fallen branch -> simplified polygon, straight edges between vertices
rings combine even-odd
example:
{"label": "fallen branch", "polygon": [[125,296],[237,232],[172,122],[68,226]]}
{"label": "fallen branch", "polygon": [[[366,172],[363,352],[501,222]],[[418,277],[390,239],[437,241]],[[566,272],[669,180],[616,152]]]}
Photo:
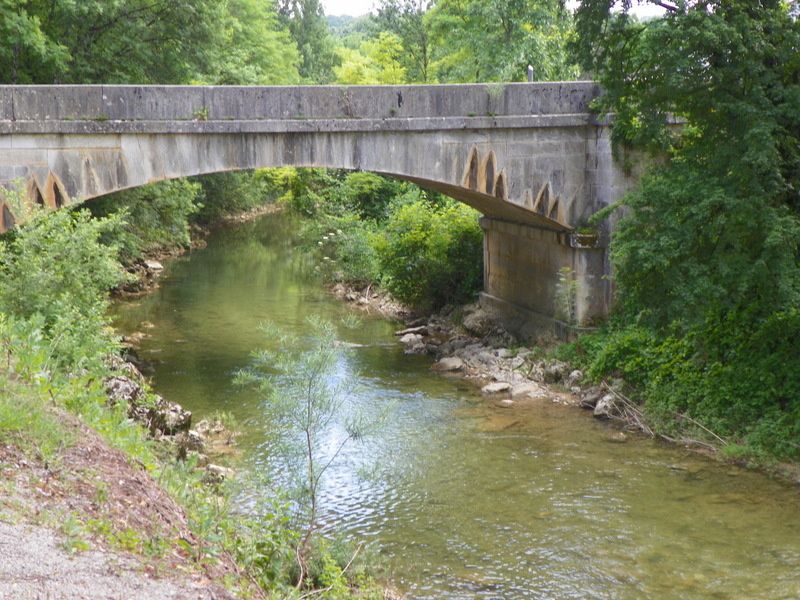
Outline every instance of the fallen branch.
{"label": "fallen branch", "polygon": [[[657,437],[671,443],[687,445],[693,445],[705,447],[713,451],[719,450],[719,446],[709,442],[688,437],[674,438],[660,432],[656,432],[647,424],[645,415],[632,401],[603,381],[601,385],[604,389],[613,395],[618,402],[617,407],[620,413],[618,417],[614,415],[608,415],[612,418],[620,420],[644,433],[650,437]],[[726,440],[699,422],[685,414],[677,413],[676,417],[695,426],[708,434],[723,446],[729,444]]]}

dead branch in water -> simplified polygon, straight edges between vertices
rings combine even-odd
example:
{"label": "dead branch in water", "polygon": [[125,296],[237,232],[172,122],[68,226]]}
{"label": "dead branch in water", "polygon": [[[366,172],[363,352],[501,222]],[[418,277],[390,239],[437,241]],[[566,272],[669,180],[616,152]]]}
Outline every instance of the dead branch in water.
{"label": "dead branch in water", "polygon": [[674,438],[660,432],[656,432],[647,424],[645,415],[632,401],[603,381],[601,386],[615,397],[619,416],[610,416],[624,422],[650,437],[663,439],[667,442],[692,446],[700,446],[716,452],[720,447],[729,444],[726,440],[696,420],[682,413],[676,413],[676,418],[689,423],[710,435],[718,444],[713,443],[688,437]]}

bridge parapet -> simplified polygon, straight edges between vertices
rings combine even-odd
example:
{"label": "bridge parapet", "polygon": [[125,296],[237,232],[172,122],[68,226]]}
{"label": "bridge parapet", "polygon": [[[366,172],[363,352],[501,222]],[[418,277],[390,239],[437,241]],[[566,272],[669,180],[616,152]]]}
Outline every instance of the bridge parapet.
{"label": "bridge parapet", "polygon": [[0,86],[0,121],[46,121],[73,120],[151,121],[313,119],[361,119],[479,117],[584,114],[589,112],[589,104],[600,92],[595,82],[528,83],[443,85],[256,87],[88,85],[30,86]]}

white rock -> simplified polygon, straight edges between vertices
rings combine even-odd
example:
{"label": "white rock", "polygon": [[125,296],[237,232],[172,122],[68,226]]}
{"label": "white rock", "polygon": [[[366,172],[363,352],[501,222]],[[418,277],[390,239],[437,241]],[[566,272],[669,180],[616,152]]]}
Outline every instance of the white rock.
{"label": "white rock", "polygon": [[432,366],[432,370],[442,372],[448,372],[461,371],[464,367],[464,363],[462,359],[456,356],[452,357],[443,358]]}
{"label": "white rock", "polygon": [[583,379],[583,375],[582,371],[576,369],[571,372],[568,376],[566,380],[566,386],[570,388],[577,386]]}
{"label": "white rock", "polygon": [[409,345],[415,345],[422,342],[422,336],[417,334],[409,333],[402,336],[399,341],[404,344]]}
{"label": "white rock", "polygon": [[514,405],[514,401],[510,399],[504,399],[499,401],[496,405],[501,408],[509,408],[513,406]]}
{"label": "white rock", "polygon": [[606,394],[599,400],[594,408],[593,417],[605,419],[609,418],[616,413],[616,409],[615,398],[613,394]]}
{"label": "white rock", "polygon": [[514,386],[511,390],[511,397],[515,399],[522,398],[531,398],[535,397],[540,393],[541,389],[538,385],[530,383],[523,383]]}
{"label": "white rock", "polygon": [[497,382],[491,383],[483,387],[481,391],[485,394],[495,394],[507,392],[511,389],[511,385],[507,382]]}
{"label": "white rock", "polygon": [[143,262],[148,270],[159,271],[164,269],[163,265],[159,261],[151,260],[147,260]]}

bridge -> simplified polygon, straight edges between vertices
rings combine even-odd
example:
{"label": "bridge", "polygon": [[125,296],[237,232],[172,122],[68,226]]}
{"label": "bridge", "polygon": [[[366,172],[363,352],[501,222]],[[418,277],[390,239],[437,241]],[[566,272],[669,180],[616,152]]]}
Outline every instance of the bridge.
{"label": "bridge", "polygon": [[[22,187],[25,201],[54,209],[87,201],[98,196],[162,180],[225,171],[281,166],[320,167],[369,171],[414,182],[462,201],[483,213],[485,267],[482,303],[501,314],[510,328],[530,337],[544,333],[563,334],[565,327],[589,325],[607,315],[611,299],[607,245],[611,225],[607,223],[592,235],[577,230],[591,215],[621,197],[637,179],[612,159],[609,125],[592,115],[589,104],[601,92],[594,82],[379,86],[235,87],[227,86],[0,86],[0,188]],[[25,211],[11,199],[20,195],[7,192],[0,200],[0,232],[12,227]]]}

